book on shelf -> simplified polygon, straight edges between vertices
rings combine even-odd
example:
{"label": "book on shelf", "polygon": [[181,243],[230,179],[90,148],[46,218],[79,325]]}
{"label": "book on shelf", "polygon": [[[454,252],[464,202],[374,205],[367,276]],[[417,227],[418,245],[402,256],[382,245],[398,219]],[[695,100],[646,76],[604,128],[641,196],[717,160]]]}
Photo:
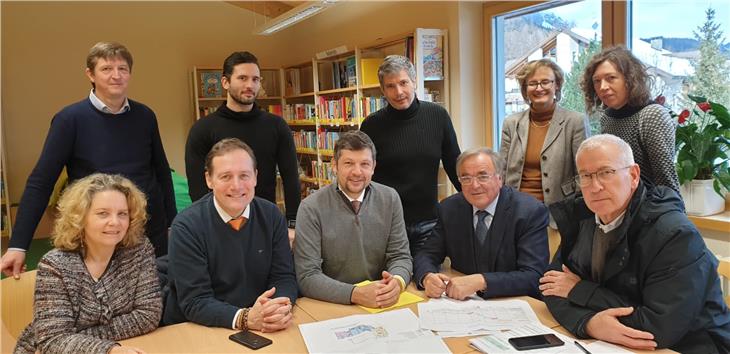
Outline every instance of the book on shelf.
{"label": "book on shelf", "polygon": [[265,110],[271,113],[280,117],[283,117],[283,110],[282,105],[267,105],[269,106],[265,106]]}
{"label": "book on shelf", "polygon": [[362,58],[361,61],[362,85],[366,86],[379,84],[378,75],[378,69],[382,62],[384,58]]}
{"label": "book on shelf", "polygon": [[315,150],[317,147],[317,133],[314,131],[301,130],[299,131],[293,131],[292,133],[294,142],[296,148],[303,148]]}
{"label": "book on shelf", "polygon": [[334,150],[335,143],[339,138],[339,132],[320,131],[318,135],[319,135],[319,143],[318,145],[319,149],[328,150]]}
{"label": "book on shelf", "polygon": [[307,104],[301,103],[299,104],[288,104],[283,107],[283,118],[288,121],[297,120],[313,120],[316,116],[316,105],[312,104]]}
{"label": "book on shelf", "polygon": [[365,96],[367,97],[362,97],[361,102],[361,110],[364,118],[375,112],[387,106],[387,102],[386,98],[382,96],[377,97]]}
{"label": "book on shelf", "polygon": [[349,121],[353,120],[356,110],[355,103],[357,102],[352,97],[346,96],[335,98],[319,97],[319,101],[317,107],[320,120],[321,119],[341,119],[345,121]]}
{"label": "book on shelf", "polygon": [[202,118],[211,114],[217,111],[219,107],[217,106],[201,106],[200,109],[200,118]]}
{"label": "book on shelf", "polygon": [[222,74],[219,72],[201,72],[201,97],[207,97],[205,98],[216,97],[223,97],[223,91],[221,81]]}
{"label": "book on shelf", "polygon": [[357,85],[356,70],[356,58],[353,56],[346,59],[345,64],[346,79],[346,83],[345,87],[353,87]]}
{"label": "book on shelf", "polygon": [[443,41],[443,37],[440,35],[422,35],[423,59],[423,64],[424,80],[442,80],[444,77],[444,64]]}
{"label": "book on shelf", "polygon": [[289,96],[301,94],[300,73],[299,69],[294,68],[292,69],[287,69],[285,72],[286,82],[285,95]]}

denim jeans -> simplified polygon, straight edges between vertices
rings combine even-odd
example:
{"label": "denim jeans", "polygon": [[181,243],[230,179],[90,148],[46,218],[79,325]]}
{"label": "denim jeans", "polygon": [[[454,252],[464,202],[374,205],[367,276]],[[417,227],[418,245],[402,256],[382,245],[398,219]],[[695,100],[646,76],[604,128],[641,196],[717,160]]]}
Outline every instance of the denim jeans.
{"label": "denim jeans", "polygon": [[408,236],[410,252],[412,257],[415,258],[416,254],[421,250],[426,241],[430,235],[437,222],[437,219],[430,219],[406,224],[406,231]]}

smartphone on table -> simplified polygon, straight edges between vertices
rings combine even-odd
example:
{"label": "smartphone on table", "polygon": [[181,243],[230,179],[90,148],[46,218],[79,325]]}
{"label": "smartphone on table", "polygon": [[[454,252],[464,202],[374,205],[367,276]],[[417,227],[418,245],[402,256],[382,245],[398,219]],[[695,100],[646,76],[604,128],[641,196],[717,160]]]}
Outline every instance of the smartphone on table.
{"label": "smartphone on table", "polygon": [[272,341],[269,339],[249,331],[243,331],[236,333],[229,336],[229,339],[233,341],[255,350],[272,344]]}
{"label": "smartphone on table", "polygon": [[509,338],[508,341],[516,350],[528,350],[551,347],[560,346],[564,345],[564,342],[555,335],[553,334],[541,334],[543,335],[538,335],[519,337]]}

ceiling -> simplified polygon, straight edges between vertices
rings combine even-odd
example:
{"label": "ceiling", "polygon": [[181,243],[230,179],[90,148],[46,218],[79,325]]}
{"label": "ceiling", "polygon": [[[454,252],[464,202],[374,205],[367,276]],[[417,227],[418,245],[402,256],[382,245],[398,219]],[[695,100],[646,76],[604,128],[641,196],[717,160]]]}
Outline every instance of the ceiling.
{"label": "ceiling", "polygon": [[228,3],[264,16],[270,18],[274,18],[284,13],[301,4],[302,4],[302,1],[225,1]]}

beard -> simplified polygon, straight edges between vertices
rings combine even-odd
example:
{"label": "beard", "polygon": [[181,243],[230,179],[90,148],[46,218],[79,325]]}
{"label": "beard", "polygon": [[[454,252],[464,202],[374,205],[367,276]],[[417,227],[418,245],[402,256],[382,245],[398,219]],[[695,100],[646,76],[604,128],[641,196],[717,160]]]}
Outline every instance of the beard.
{"label": "beard", "polygon": [[254,104],[255,100],[256,94],[254,93],[253,97],[249,99],[243,98],[241,96],[237,96],[231,95],[231,98],[236,102],[239,104],[244,105],[250,105]]}

